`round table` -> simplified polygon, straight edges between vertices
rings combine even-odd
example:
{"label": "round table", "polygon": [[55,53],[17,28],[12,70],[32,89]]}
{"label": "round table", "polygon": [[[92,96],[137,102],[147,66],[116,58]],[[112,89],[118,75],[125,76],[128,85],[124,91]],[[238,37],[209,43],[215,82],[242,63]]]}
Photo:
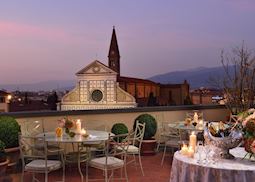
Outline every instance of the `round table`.
{"label": "round table", "polygon": [[[38,137],[45,137],[45,141],[47,142],[64,143],[75,143],[87,145],[95,144],[99,144],[103,141],[104,141],[108,140],[109,136],[109,132],[103,131],[91,130],[87,130],[87,132],[88,136],[85,137],[81,136],[83,135],[77,134],[73,137],[68,136],[66,133],[63,133],[62,137],[56,137],[56,136],[55,132],[47,132],[39,134]],[[78,159],[78,169],[81,176],[81,180],[83,181],[83,175],[81,171],[80,163],[81,163],[80,159]],[[81,156],[81,152],[78,148],[77,155],[77,156]],[[110,135],[113,135],[111,132]]]}
{"label": "round table", "polygon": [[250,161],[247,159],[242,159],[246,153],[243,148],[239,147],[230,150],[230,153],[236,157],[234,160],[221,159],[213,165],[212,163],[206,164],[198,164],[197,159],[191,158],[181,155],[179,151],[175,152],[172,164],[172,168],[170,178],[170,182],[250,182],[255,180],[255,161]]}
{"label": "round table", "polygon": [[109,134],[109,132],[103,131],[91,130],[87,130],[88,137],[84,137],[79,134],[77,134],[73,137],[68,136],[66,133],[65,134],[64,132],[62,137],[56,137],[56,136],[55,132],[47,132],[37,135],[40,137],[44,137],[45,135],[45,141],[50,142],[67,143],[82,143],[87,144],[104,141],[108,140]]}
{"label": "round table", "polygon": [[188,125],[187,127],[184,123],[186,122],[182,121],[177,123],[172,123],[168,124],[169,127],[180,130],[185,130],[189,132],[192,131],[201,132],[205,129],[202,127],[195,127],[192,125]]}

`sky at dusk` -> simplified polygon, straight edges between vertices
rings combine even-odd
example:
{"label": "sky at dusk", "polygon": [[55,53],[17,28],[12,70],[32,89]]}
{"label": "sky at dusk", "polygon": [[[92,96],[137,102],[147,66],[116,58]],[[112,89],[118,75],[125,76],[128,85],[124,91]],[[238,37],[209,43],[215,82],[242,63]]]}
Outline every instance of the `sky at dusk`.
{"label": "sky at dusk", "polygon": [[255,0],[249,0],[125,0],[42,0],[9,0],[11,1],[0,1],[0,84],[32,83],[50,80],[70,80],[75,79],[75,73],[96,59],[108,64],[107,57],[113,25],[115,25],[121,57],[121,75],[126,76],[133,76],[143,78],[147,78],[157,74],[178,70],[183,70],[202,66],[211,67],[220,65],[220,49],[229,49],[239,45],[244,41],[250,49],[255,49]]}

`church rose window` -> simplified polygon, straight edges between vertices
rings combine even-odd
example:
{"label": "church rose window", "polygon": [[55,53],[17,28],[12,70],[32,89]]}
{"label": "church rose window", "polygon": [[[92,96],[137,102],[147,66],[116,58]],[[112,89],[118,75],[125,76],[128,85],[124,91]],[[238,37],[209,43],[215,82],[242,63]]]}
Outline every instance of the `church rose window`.
{"label": "church rose window", "polygon": [[99,90],[94,90],[91,95],[93,101],[98,102],[102,100],[103,98],[103,93]]}

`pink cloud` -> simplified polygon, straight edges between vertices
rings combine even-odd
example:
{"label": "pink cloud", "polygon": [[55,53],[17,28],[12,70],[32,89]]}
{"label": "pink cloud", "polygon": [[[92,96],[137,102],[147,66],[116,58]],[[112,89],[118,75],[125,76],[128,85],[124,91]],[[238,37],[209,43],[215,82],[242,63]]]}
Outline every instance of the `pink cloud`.
{"label": "pink cloud", "polygon": [[6,37],[23,38],[27,38],[31,37],[32,38],[37,38],[51,40],[61,40],[66,41],[70,39],[71,37],[68,33],[60,29],[44,27],[40,27],[38,26],[20,23],[8,21],[0,21],[0,37]]}

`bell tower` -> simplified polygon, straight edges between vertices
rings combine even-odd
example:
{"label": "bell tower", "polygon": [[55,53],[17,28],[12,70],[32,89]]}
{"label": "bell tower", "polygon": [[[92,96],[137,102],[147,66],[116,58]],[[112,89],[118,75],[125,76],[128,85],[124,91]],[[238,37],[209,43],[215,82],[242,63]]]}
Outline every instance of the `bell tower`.
{"label": "bell tower", "polygon": [[113,30],[111,40],[110,47],[108,55],[108,67],[118,73],[118,77],[120,74],[120,56],[117,40],[115,29],[115,27],[113,27]]}

